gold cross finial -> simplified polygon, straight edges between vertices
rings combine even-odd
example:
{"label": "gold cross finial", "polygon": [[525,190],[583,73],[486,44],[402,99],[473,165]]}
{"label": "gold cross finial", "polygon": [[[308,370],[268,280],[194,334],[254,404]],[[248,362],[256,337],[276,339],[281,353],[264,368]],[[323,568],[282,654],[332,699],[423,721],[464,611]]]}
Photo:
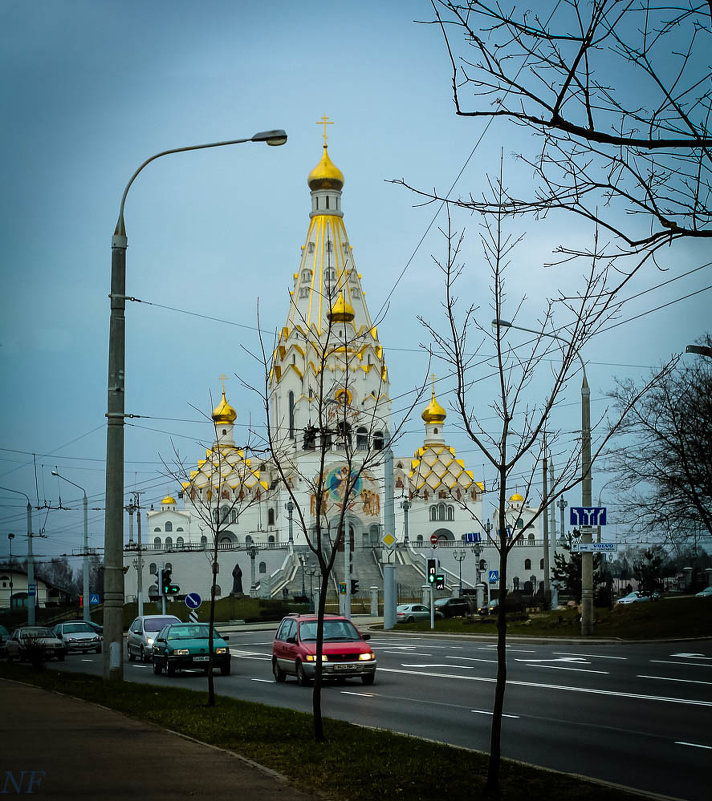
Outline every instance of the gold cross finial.
{"label": "gold cross finial", "polygon": [[330,124],[334,124],[334,122],[329,120],[327,116],[324,115],[314,124],[323,125],[324,131],[323,129],[324,147],[327,147],[327,130],[326,126]]}
{"label": "gold cross finial", "polygon": [[433,399],[435,396],[435,384],[436,376],[433,372],[430,376],[432,383],[432,393]]}
{"label": "gold cross finial", "polygon": [[225,395],[225,381],[229,378],[224,374],[218,377],[220,378],[218,379],[222,381],[222,394]]}

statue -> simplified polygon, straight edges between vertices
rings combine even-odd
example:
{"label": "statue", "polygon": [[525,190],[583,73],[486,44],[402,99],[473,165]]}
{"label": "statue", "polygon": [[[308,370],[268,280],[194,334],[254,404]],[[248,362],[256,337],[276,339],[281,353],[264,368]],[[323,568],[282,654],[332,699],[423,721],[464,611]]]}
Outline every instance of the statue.
{"label": "statue", "polygon": [[242,571],[237,561],[232,572],[233,580],[233,585],[231,595],[236,596],[243,596],[242,579]]}

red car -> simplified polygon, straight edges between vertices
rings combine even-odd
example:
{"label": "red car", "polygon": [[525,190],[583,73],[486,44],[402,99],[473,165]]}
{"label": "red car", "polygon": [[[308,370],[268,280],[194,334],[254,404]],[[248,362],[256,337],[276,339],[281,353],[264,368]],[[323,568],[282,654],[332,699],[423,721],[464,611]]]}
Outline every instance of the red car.
{"label": "red car", "polygon": [[[375,680],[376,658],[366,640],[371,639],[369,634],[361,634],[351,621],[344,617],[328,615],[324,617],[324,628],[322,662],[322,676],[326,679],[344,679],[350,677],[360,677],[364,684],[371,685]],[[316,644],[318,619],[316,615],[290,615],[282,620],[273,643],[272,665],[274,677],[277,682],[284,682],[287,675],[295,675],[302,686],[308,685],[316,673]]]}

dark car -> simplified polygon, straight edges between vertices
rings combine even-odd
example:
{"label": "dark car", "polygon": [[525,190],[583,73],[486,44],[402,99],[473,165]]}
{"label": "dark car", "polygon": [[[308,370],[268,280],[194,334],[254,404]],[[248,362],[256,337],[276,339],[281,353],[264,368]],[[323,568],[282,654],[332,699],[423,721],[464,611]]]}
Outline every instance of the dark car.
{"label": "dark car", "polygon": [[5,626],[0,625],[0,656],[4,655],[6,651],[6,643],[10,636],[8,630]]}
{"label": "dark car", "polygon": [[466,599],[455,597],[438,599],[434,602],[435,612],[447,618],[458,616],[465,616],[470,614],[470,606]]}
{"label": "dark car", "polygon": [[[344,617],[327,615],[323,619],[322,678],[341,680],[350,677],[359,677],[366,686],[374,683],[376,669],[376,658],[367,641],[371,635],[360,633],[350,620]],[[272,668],[276,682],[283,682],[288,674],[295,675],[302,686],[307,686],[316,673],[316,645],[318,618],[314,615],[291,615],[283,619],[273,642]]]}
{"label": "dark car", "polygon": [[[179,622],[164,627],[156,636],[153,645],[153,665],[155,674],[160,674],[165,670],[168,675],[174,675],[177,669],[195,668],[207,671],[209,667],[210,644],[209,637],[209,625],[205,623],[183,623]],[[222,675],[230,675],[231,655],[226,642],[227,638],[213,630],[213,666],[220,668]]]}

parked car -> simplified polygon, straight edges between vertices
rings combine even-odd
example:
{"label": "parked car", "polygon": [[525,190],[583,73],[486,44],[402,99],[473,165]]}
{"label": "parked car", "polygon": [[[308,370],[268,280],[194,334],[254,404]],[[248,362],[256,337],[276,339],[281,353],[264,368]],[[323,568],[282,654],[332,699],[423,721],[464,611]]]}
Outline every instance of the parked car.
{"label": "parked car", "polygon": [[93,629],[98,635],[103,635],[103,626],[92,621],[85,621],[82,619],[72,619],[74,620],[63,621],[69,623],[85,623]]}
{"label": "parked car", "polygon": [[486,604],[478,609],[478,613],[481,615],[491,615],[496,613],[498,609],[499,605],[499,599],[492,599]]}
{"label": "parked car", "polygon": [[620,598],[616,602],[616,604],[625,605],[641,602],[645,602],[651,600],[651,596],[636,590]]}
{"label": "parked car", "polygon": [[454,597],[439,599],[434,602],[435,612],[443,617],[465,616],[470,614],[470,606],[465,598]]}
{"label": "parked car", "polygon": [[[156,636],[153,645],[152,657],[154,673],[158,675],[165,671],[169,676],[174,675],[178,669],[193,668],[208,670],[210,654],[209,627],[208,623],[185,623],[180,622],[167,625]],[[231,655],[226,641],[229,637],[225,637],[213,630],[213,667],[219,667],[222,675],[229,675],[231,668]]]}
{"label": "parked car", "polygon": [[143,663],[152,660],[154,640],[159,632],[167,625],[181,622],[179,618],[174,615],[144,615],[134,619],[129,628],[127,636],[127,655],[128,661],[133,661],[137,656]]}
{"label": "parked car", "polygon": [[423,604],[414,603],[416,604],[406,604],[398,605],[396,609],[396,623],[411,623],[423,619],[430,619],[430,611],[429,607]]}
{"label": "parked car", "polygon": [[102,638],[93,628],[83,621],[77,622],[67,622],[58,624],[54,627],[53,632],[63,643],[66,653],[74,651],[85,653],[91,651],[101,654],[102,644]]}
{"label": "parked car", "polygon": [[696,597],[712,597],[712,586],[708,586],[701,591],[697,593],[696,592]]}
{"label": "parked car", "polygon": [[5,655],[6,649],[6,643],[10,635],[8,629],[0,624],[0,656]]}
{"label": "parked car", "polygon": [[[370,685],[374,682],[377,663],[375,655],[366,641],[371,638],[369,634],[361,634],[351,621],[344,617],[327,615],[323,619],[322,676],[327,679],[344,679],[350,677],[360,677],[364,685]],[[274,678],[278,682],[284,682],[288,674],[295,675],[300,685],[307,686],[316,673],[316,645],[318,618],[314,615],[289,615],[282,620],[273,643],[272,665]]]}
{"label": "parked car", "polygon": [[31,659],[37,651],[40,651],[43,658],[56,658],[62,662],[65,657],[65,650],[64,643],[49,628],[40,626],[17,627],[7,641],[6,646],[7,661],[26,659]]}

